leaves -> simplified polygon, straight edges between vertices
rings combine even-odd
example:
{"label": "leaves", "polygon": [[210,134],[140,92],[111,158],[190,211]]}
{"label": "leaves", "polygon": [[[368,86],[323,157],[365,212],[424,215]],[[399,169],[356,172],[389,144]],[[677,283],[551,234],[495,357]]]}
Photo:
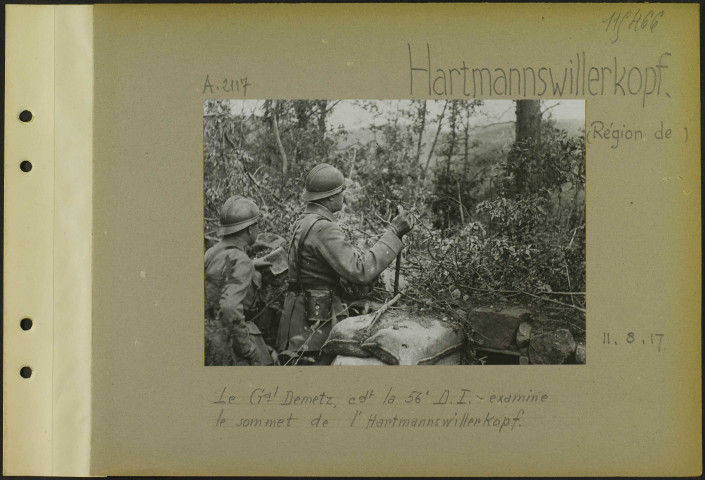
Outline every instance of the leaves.
{"label": "leaves", "polygon": [[[454,312],[493,292],[511,298],[520,291],[543,295],[555,292],[579,292],[585,290],[585,145],[582,136],[572,136],[544,119],[541,136],[512,144],[506,134],[514,127],[500,123],[484,128],[470,126],[482,102],[462,101],[356,102],[374,117],[354,143],[347,140],[345,127],[332,128],[325,123],[339,103],[349,106],[353,103],[312,100],[283,100],[258,102],[258,113],[227,101],[213,100],[204,105],[204,231],[215,232],[222,203],[231,195],[240,194],[254,199],[261,209],[261,230],[289,238],[291,227],[303,208],[300,198],[305,176],[313,165],[324,161],[335,165],[354,181],[347,189],[345,210],[338,215],[338,222],[353,245],[362,250],[369,249],[385,231],[399,203],[418,217],[416,228],[406,238],[402,274],[410,284],[403,300],[437,311]],[[275,106],[281,144],[290,163],[288,177],[281,174],[281,159],[270,126]],[[427,159],[432,167],[424,180],[424,171]]]}

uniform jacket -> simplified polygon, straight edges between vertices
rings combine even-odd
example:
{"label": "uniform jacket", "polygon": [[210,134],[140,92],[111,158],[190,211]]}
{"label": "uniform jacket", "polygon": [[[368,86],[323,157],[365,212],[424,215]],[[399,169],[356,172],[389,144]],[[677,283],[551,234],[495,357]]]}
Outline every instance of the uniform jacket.
{"label": "uniform jacket", "polygon": [[[370,250],[361,252],[346,240],[343,232],[328,209],[315,203],[308,203],[304,212],[294,225],[289,251],[289,283],[298,285],[300,267],[300,277],[304,289],[327,289],[333,291],[333,310],[337,316],[345,316],[344,308],[339,298],[335,293],[340,277],[354,284],[366,284],[377,278],[382,271],[393,262],[402,247],[402,242],[393,232],[387,231]],[[303,296],[298,290],[289,292],[286,298],[278,335],[277,344],[280,351],[288,349],[296,351],[303,345],[303,341],[308,340],[308,344],[301,350],[311,351],[319,350],[327,338],[335,318],[316,332],[310,331],[313,324],[307,321],[304,306]],[[301,266],[298,265],[298,248],[301,234],[307,225],[317,219],[319,219],[313,226],[304,241],[301,256]]]}
{"label": "uniform jacket", "polygon": [[253,334],[259,334],[257,327],[246,322],[245,311],[250,309],[254,304],[256,296],[256,290],[261,283],[261,276],[255,269],[253,262],[244,251],[245,242],[240,239],[224,239],[206,251],[205,261],[207,337],[212,351],[211,359],[214,364],[227,364],[244,365],[260,363],[259,353]]}

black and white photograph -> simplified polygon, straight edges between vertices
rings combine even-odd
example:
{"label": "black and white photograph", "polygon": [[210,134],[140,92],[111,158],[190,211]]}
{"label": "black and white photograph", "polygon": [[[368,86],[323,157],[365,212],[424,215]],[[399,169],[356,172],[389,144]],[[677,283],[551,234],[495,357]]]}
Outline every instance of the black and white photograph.
{"label": "black and white photograph", "polygon": [[205,366],[474,365],[586,364],[585,101],[577,100],[268,100],[206,100],[203,129],[204,178]]}

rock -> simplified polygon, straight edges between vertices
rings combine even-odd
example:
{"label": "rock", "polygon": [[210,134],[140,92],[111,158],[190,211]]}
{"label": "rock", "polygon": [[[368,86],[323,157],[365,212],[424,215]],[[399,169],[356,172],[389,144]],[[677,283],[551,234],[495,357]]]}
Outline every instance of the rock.
{"label": "rock", "polygon": [[478,345],[491,348],[506,349],[513,343],[519,324],[523,321],[529,320],[530,314],[528,310],[517,307],[512,307],[496,310],[491,307],[481,307],[472,311],[469,315],[469,321],[474,331],[471,340]]}
{"label": "rock", "polygon": [[516,338],[516,343],[518,347],[522,347],[528,344],[530,340],[531,330],[531,324],[526,322],[522,322],[519,326],[517,331]]}
{"label": "rock", "polygon": [[337,355],[331,364],[331,365],[336,366],[343,366],[356,365],[371,366],[388,365],[380,360],[374,357],[361,358],[359,357],[349,356]]}
{"label": "rock", "polygon": [[575,353],[575,357],[576,363],[581,364],[586,364],[586,347],[584,343],[579,342],[578,344],[577,342]]}
{"label": "rock", "polygon": [[470,299],[470,296],[466,294],[464,295],[463,296],[463,301],[466,302]]}
{"label": "rock", "polygon": [[576,343],[571,333],[566,329],[559,329],[553,332],[535,333],[531,336],[529,351],[529,359],[532,364],[560,364],[564,363],[566,359],[574,353],[576,349]]}
{"label": "rock", "polygon": [[456,289],[452,291],[451,295],[453,299],[458,299],[461,297],[461,293],[459,289]]}
{"label": "rock", "polygon": [[[383,271],[379,278],[381,278],[386,290],[390,291],[390,292],[394,290],[395,273],[394,269],[388,269]],[[404,275],[400,274],[399,279],[399,291],[403,292],[407,290],[409,284]]]}

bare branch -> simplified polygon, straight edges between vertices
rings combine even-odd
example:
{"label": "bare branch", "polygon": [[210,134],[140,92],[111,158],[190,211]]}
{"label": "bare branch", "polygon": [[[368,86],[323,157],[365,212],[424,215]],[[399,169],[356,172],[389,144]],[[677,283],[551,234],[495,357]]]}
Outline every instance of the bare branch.
{"label": "bare branch", "polygon": [[551,109],[556,107],[560,105],[562,103],[558,102],[557,103],[541,111],[541,115],[543,115],[543,114]]}

